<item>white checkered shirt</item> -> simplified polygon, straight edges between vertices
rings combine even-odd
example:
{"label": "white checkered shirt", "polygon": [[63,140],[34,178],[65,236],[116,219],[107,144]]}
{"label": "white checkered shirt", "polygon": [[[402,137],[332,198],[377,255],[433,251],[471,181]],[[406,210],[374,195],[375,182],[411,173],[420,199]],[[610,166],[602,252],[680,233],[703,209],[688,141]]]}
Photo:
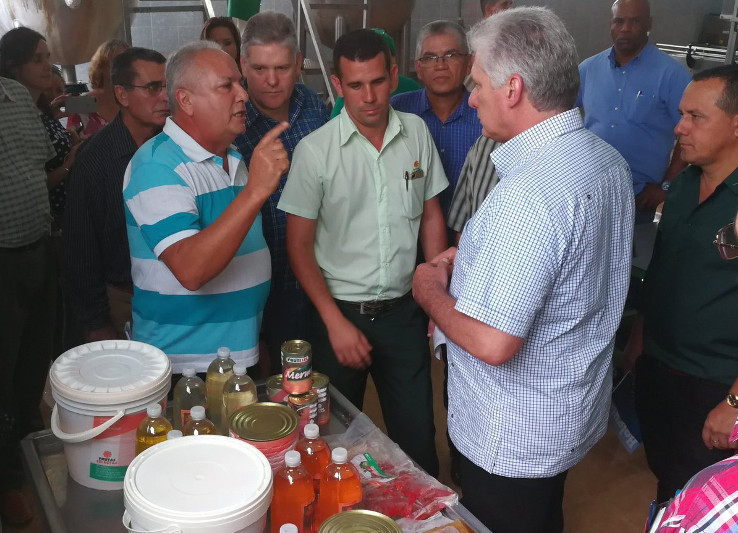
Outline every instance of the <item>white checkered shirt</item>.
{"label": "white checkered shirt", "polygon": [[631,176],[625,161],[613,148],[584,128],[578,109],[557,115],[523,132],[496,150],[492,156],[501,180],[466,227],[461,240],[450,288],[457,310],[506,333],[526,339],[520,351],[503,365],[490,366],[449,342],[449,427],[452,439],[462,453],[485,471],[508,477],[534,478],[555,476],[576,464],[605,432],[611,392],[611,359],[615,332],[620,319],[629,283],[634,207]]}

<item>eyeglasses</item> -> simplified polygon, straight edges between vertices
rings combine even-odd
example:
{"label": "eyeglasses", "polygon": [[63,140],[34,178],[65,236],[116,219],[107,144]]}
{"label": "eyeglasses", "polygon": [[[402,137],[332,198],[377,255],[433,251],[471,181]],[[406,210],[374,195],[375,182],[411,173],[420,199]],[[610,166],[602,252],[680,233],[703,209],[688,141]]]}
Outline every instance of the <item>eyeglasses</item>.
{"label": "eyeglasses", "polygon": [[123,85],[123,87],[130,89],[134,88],[138,88],[143,89],[151,96],[158,96],[166,87],[166,82],[152,82],[145,85],[132,85],[134,84]]}
{"label": "eyeglasses", "polygon": [[470,55],[466,53],[456,52],[450,52],[443,55],[427,55],[417,58],[418,63],[423,67],[429,67],[438,63],[442,59],[447,63],[457,63],[461,61]]}
{"label": "eyeglasses", "polygon": [[735,232],[735,223],[731,223],[720,229],[717,234],[713,243],[717,247],[722,259],[729,260],[738,259],[738,238]]}

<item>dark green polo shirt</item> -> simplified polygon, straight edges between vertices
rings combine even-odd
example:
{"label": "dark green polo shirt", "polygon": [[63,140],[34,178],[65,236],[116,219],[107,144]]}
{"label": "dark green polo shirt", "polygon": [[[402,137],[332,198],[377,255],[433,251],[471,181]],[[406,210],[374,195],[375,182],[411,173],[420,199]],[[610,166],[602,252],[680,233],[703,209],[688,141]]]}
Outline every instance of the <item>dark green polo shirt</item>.
{"label": "dark green polo shirt", "polygon": [[723,260],[713,242],[719,229],[734,221],[738,210],[738,168],[703,203],[699,204],[701,168],[690,166],[679,174],[669,191],[658,230],[653,256],[646,275],[641,308],[645,316],[644,353],[660,360],[671,367],[694,376],[731,385],[738,377],[738,260],[729,261]]}

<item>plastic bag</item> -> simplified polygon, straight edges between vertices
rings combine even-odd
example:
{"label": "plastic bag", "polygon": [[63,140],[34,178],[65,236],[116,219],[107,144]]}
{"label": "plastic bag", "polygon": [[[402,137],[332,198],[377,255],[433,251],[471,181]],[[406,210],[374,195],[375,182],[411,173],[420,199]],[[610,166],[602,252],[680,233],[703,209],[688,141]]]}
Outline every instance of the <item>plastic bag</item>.
{"label": "plastic bag", "polygon": [[444,508],[458,503],[458,495],[451,489],[438,481],[415,465],[409,457],[362,413],[353,420],[344,434],[326,437],[331,447],[342,446],[348,450],[348,456],[359,470],[362,477],[363,491],[362,507],[382,513],[392,518],[407,518],[415,520],[423,520],[432,516]]}

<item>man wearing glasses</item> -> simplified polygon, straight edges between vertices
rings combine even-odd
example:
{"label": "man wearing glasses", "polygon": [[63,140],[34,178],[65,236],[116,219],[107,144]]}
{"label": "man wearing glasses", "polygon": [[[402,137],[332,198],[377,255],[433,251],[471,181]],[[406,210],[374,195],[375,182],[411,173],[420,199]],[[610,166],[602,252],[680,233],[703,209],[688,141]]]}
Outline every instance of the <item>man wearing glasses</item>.
{"label": "man wearing glasses", "polygon": [[430,131],[437,148],[450,185],[439,197],[444,217],[448,213],[455,188],[465,159],[470,148],[481,134],[482,128],[476,113],[468,104],[469,93],[464,86],[464,79],[470,72],[471,57],[463,28],[454,22],[439,20],[425,25],[418,33],[415,65],[418,78],[424,85],[424,89],[395,95],[390,102],[395,110],[416,114],[424,120]]}
{"label": "man wearing glasses", "polygon": [[632,366],[635,361],[637,407],[649,466],[658,479],[658,501],[667,500],[701,469],[732,454],[737,444],[729,441],[738,415],[738,330],[735,319],[738,311],[738,261],[729,261],[738,257],[733,223],[738,207],[738,66],[730,65],[699,72],[686,88],[680,106],[682,117],[675,130],[682,148],[681,157],[689,166],[678,175],[668,193],[658,230],[654,253],[645,278],[640,314],[633,329],[626,351],[625,365]]}
{"label": "man wearing glasses", "polygon": [[270,256],[262,232],[260,210],[289,166],[287,154],[278,136],[288,127],[284,121],[265,134],[253,152],[249,172],[232,142],[245,128],[247,97],[236,62],[215,43],[200,40],[175,52],[166,64],[166,89],[172,116],[167,119],[162,132],[139,148],[127,168],[123,186],[134,289],[133,302],[133,339],[149,343],[163,350],[171,359],[174,373],[181,373],[186,366],[204,373],[221,345],[230,348],[233,359],[250,367],[258,363],[258,337],[261,318],[270,284]]}
{"label": "man wearing glasses", "polygon": [[118,116],[83,145],[72,169],[67,189],[67,209],[63,234],[66,266],[63,273],[73,317],[83,336],[82,342],[124,338],[124,324],[131,319],[131,298],[132,294],[131,265],[125,228],[122,187],[126,167],[139,146],[160,132],[169,114],[164,73],[165,57],[156,51],[142,48],[129,48],[113,60],[111,75],[115,98],[120,108]]}

